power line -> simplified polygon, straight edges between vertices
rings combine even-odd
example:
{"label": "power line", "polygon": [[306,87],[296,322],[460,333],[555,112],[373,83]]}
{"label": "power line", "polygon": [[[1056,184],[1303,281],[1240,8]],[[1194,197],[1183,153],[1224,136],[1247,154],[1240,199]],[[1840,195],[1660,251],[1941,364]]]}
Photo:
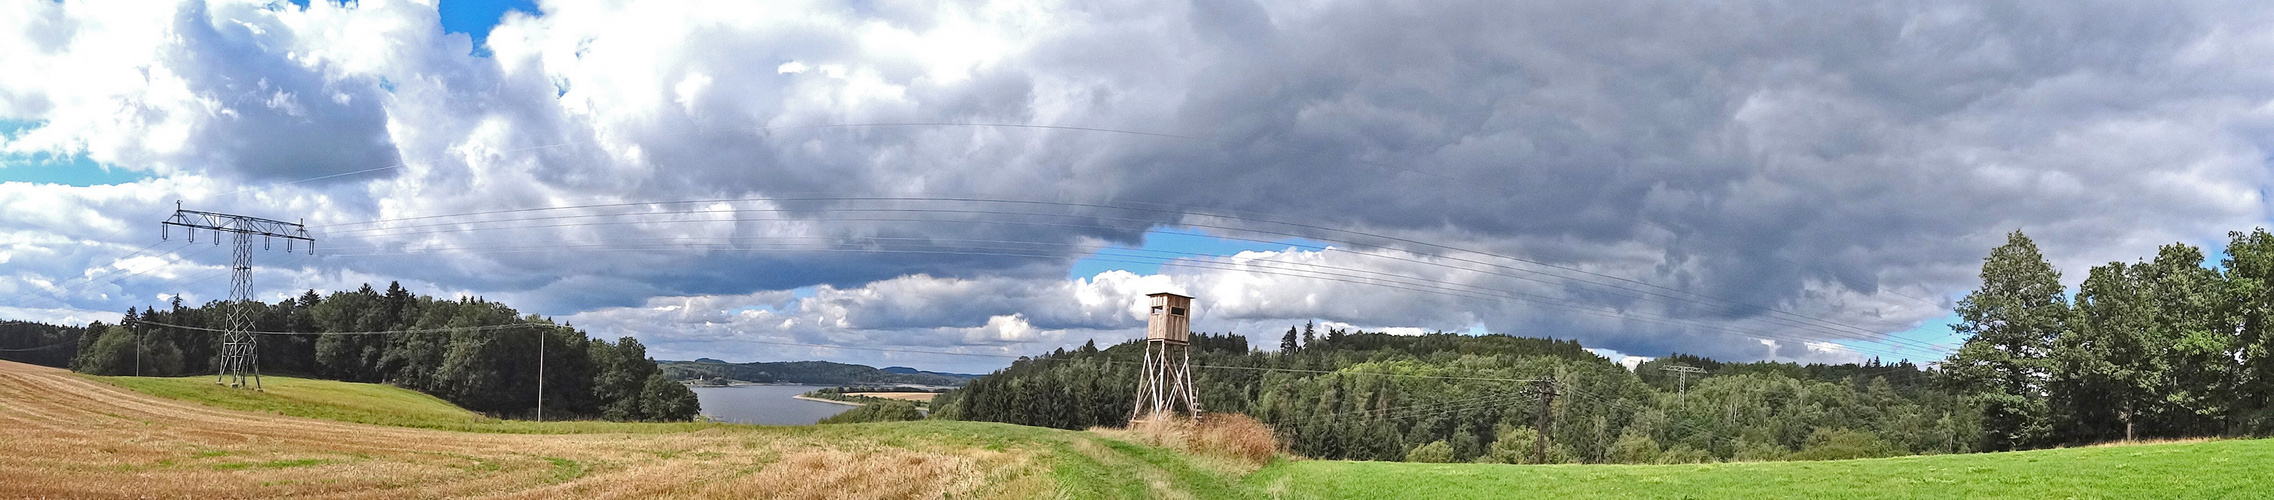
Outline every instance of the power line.
{"label": "power line", "polygon": [[[974,202],[1042,204],[1150,211],[1187,216],[1214,217],[1291,226],[1310,230],[1346,234],[1493,257],[1648,287],[1678,294],[1752,308],[1768,314],[1770,321],[1807,321],[1847,328],[1866,335],[1878,335],[1886,338],[1875,342],[1900,344],[1913,341],[1857,327],[1762,306],[1654,284],[1638,280],[1539,261],[1411,239],[1329,226],[1324,224],[1258,217],[1229,210],[1208,211],[1177,207],[1150,208],[1132,207],[1129,202],[1117,204],[1074,203],[974,198],[839,197],[844,200],[941,200]],[[995,123],[908,122],[904,123],[833,124],[769,127],[747,127],[724,129],[764,132],[810,129],[899,127],[939,127],[1006,128],[1095,132],[1207,142],[1222,142],[1194,136],[1108,128],[1041,124]],[[400,168],[416,162],[406,161],[395,165],[313,177],[282,183],[286,185]],[[1441,174],[1350,158],[1356,163],[1429,175],[1450,180],[1455,178]],[[519,152],[599,142],[592,139],[503,150],[507,152]],[[1636,291],[1626,287],[1550,274],[1562,278],[1617,289]],[[1930,351],[1948,350],[1938,345],[1920,343],[1914,346]],[[707,129],[671,135],[714,133],[718,129]],[[658,202],[609,204],[588,206],[629,206]],[[1216,227],[1226,230],[1256,232],[1253,228]],[[1499,266],[1444,255],[1435,257]],[[1282,146],[1259,143],[1259,147],[1290,149]],[[579,207],[550,207],[530,210],[553,210]],[[451,217],[455,215],[437,215],[417,218]],[[493,211],[481,213],[506,213],[515,211]],[[1278,233],[1308,238],[1313,236]],[[1849,340],[1872,340],[1840,337]],[[669,204],[688,202],[659,202]]]}
{"label": "power line", "polygon": [[[560,327],[556,325],[541,323],[515,323],[511,324],[459,327],[373,331],[333,332],[244,331],[244,333],[259,335],[285,336],[300,335],[382,335],[473,332],[533,328]],[[138,320],[139,323],[163,327],[215,333],[228,333],[232,330],[180,325],[156,321]]]}
{"label": "power line", "polygon": [[[1734,327],[1632,312],[1618,312],[1597,310],[1575,301],[1466,284],[1439,282],[1376,271],[1320,264],[1295,264],[1293,268],[1279,263],[1158,260],[1129,260],[1094,257],[1088,260],[1104,262],[1131,263],[1232,271],[1329,281],[1484,300],[1518,300],[1558,310],[1615,319],[1701,329],[1742,336],[1812,344],[1826,341],[1791,334],[1738,329]],[[995,251],[969,251],[956,246],[937,249],[837,248],[819,248],[810,250],[846,253],[928,254],[977,256],[1052,257],[1057,254],[1022,252],[1018,249]],[[541,247],[519,247],[475,253],[556,252],[562,249],[607,245],[554,245]],[[1897,353],[1829,343],[1831,348],[1859,353],[1901,357]],[[606,251],[648,251],[686,248],[676,245],[624,248],[607,248]],[[1303,268],[1310,267],[1361,273],[1357,275]],[[1215,258],[1219,256],[1184,253],[1189,255]],[[732,249],[757,249],[749,246],[736,246]],[[1153,258],[1139,255],[1126,258],[1145,259]],[[1869,339],[1848,339],[1874,343]],[[1162,251],[1144,251],[1162,253],[1183,253]],[[1101,251],[1101,255],[1115,256]]]}
{"label": "power line", "polygon": [[[736,244],[735,240],[767,239],[841,241],[845,238],[823,236],[768,236],[762,237],[688,238],[682,240],[729,241],[724,244],[651,246],[642,248],[662,250],[755,250],[760,249]],[[564,248],[611,247],[605,243],[600,244],[509,247],[467,247],[436,249],[422,249],[418,252],[343,254],[334,256],[374,256],[437,253],[444,251],[463,251],[467,253],[511,253],[517,250],[549,252]],[[1400,261],[1459,271],[1474,272],[1551,285],[1555,283],[1526,276],[1447,265],[1441,263],[1368,252],[1349,252],[1355,255]],[[1013,244],[1026,246],[1088,248],[1082,245],[1057,242],[947,238],[914,238],[864,237],[854,239],[862,242],[889,241],[960,241]],[[1833,338],[1903,346],[1932,352],[1948,350],[1936,345],[1889,336],[1878,339],[1853,337],[1834,334]],[[1165,253],[1214,258],[1223,257],[1218,255],[1141,249],[1109,249],[1095,250],[1099,254],[1118,252]],[[1772,315],[1759,318],[1774,325],[1822,331],[1818,326],[1794,323],[1789,319]],[[833,218],[829,220],[926,222],[972,222],[956,220],[887,218]],[[535,227],[582,227],[596,225],[636,224],[638,222],[598,222]],[[1487,290],[1491,293],[1503,293],[1503,290],[1459,283],[1444,283],[1448,285]],[[1325,266],[1335,269],[1387,275],[1381,272],[1336,266]],[[811,251],[861,251],[857,249],[848,250],[835,247],[805,249]],[[1574,303],[1566,299],[1533,296],[1538,299]],[[1279,244],[1285,243],[1239,238],[1225,238]],[[1021,255],[1021,256],[1054,257],[1058,254]],[[1324,249],[1320,247],[1295,244],[1289,246]],[[717,220],[672,222],[727,222]],[[755,219],[731,219],[737,222],[747,222]],[[985,221],[991,223],[1022,223],[1001,221]],[[918,209],[893,209],[897,211],[914,211]],[[1749,332],[1749,336],[1767,336]],[[1324,266],[1320,264],[1302,264],[1309,266]],[[1891,356],[1902,357],[1893,353],[1883,353]],[[621,215],[653,215],[649,214],[620,214]],[[1257,265],[1251,261],[1242,264]],[[1043,215],[1021,213],[1018,215]],[[596,217],[608,215],[577,216]]]}
{"label": "power line", "polygon": [[[1615,319],[1684,326],[1751,337],[1807,343],[1826,342],[1831,348],[1892,357],[1905,357],[1892,351],[1873,351],[1855,347],[1829,343],[1830,339],[1792,336],[1788,334],[1738,329],[1734,327],[1636,313],[1631,311],[1617,312],[1595,310],[1573,301],[1455,283],[1449,284],[1440,282],[1414,283],[1400,280],[1417,279],[1366,270],[1316,264],[1301,265],[1390,276],[1385,278],[1300,269],[1289,269],[1285,272],[1271,271],[1285,267],[1254,262],[1223,263],[1165,260],[1131,260],[1107,258],[1090,258],[1099,262],[1151,264],[1175,267],[1223,270],[1331,281],[1469,298],[1492,300],[1504,299],[1524,301],[1555,309]],[[916,254],[1029,257],[1046,258],[1056,254],[997,251],[986,252],[951,249],[828,248],[810,250],[843,253]],[[526,248],[465,253],[548,253],[560,250],[561,246],[540,248]],[[652,246],[631,248],[606,248],[592,251],[646,251],[686,249],[678,246]],[[1886,342],[1848,337],[1835,337],[1835,339],[1877,343]],[[1384,283],[1340,278],[1344,277],[1388,281]],[[1483,291],[1465,291],[1453,287],[1475,288]],[[1144,256],[1127,256],[1138,259],[1148,258]],[[748,247],[729,247],[739,249],[753,249]]]}
{"label": "power line", "polygon": [[[1382,275],[1391,277],[1357,276],[1250,262],[1234,264],[1211,262],[1164,262],[1097,259],[1103,261],[1156,264],[1203,269],[1229,270],[1376,286],[1418,292],[1479,299],[1505,299],[1525,301],[1560,310],[1609,318],[1705,329],[1736,335],[1801,342],[1819,342],[1813,339],[1795,338],[1789,335],[1766,332],[1740,330],[1729,327],[1668,318],[1664,319],[1632,313],[1617,313],[1588,309],[1583,305],[1563,299],[1533,296],[1477,287],[1484,292],[1470,292],[1428,283],[1401,281],[1405,277],[1370,271],[1314,264],[1302,265]],[[1017,253],[870,249],[861,251],[881,253],[909,253],[983,255],[1037,256],[1042,255]],[[1833,348],[1869,354],[1870,349],[1832,344]],[[1881,351],[1884,356],[1899,356],[1895,353]],[[1388,282],[1362,281],[1371,279]],[[1248,267],[1264,268],[1259,271]]]}
{"label": "power line", "polygon": [[[749,339],[687,339],[680,342],[733,342],[784,346],[906,353],[1013,359],[1067,361],[1081,358],[1053,358],[1034,356],[904,349]],[[515,323],[497,325],[372,331],[338,332],[248,331],[244,333],[263,335],[387,335],[404,334],[478,332],[527,328],[567,328],[547,323]],[[1531,382],[1531,379],[1418,375],[1359,371],[1335,371],[1193,364],[1193,368],[1344,375],[1353,376],[1379,376],[1470,381]],[[231,330],[182,325],[138,319],[138,323],[161,327],[217,333],[224,333]],[[1097,358],[1091,360],[1119,364],[1136,364],[1128,361]]]}
{"label": "power line", "polygon": [[1491,392],[1480,396],[1387,408],[1363,408],[1303,416],[1279,421],[1294,429],[1307,430],[1344,417],[1357,417],[1371,419],[1415,418],[1459,411],[1493,407],[1506,403],[1503,398],[1521,395],[1525,391],[1518,389],[1502,392]]}
{"label": "power line", "polygon": [[20,348],[20,350],[11,350],[11,348],[0,348],[0,352],[30,352],[30,350],[52,350],[52,348],[61,348],[61,345],[73,345],[74,341],[59,341],[59,343],[48,343],[48,345],[39,345],[39,348]]}
{"label": "power line", "polygon": [[[1736,306],[1741,306],[1767,313],[1786,315],[1870,334],[1878,333],[1860,327],[1799,315],[1769,307],[1725,299],[1622,277],[1528,259],[1368,232],[1328,226],[1318,222],[1293,222],[1253,216],[1216,214],[1190,209],[1132,207],[1126,205],[964,197],[836,197],[749,198],[698,200],[675,202],[620,203],[494,211],[481,214],[496,214],[591,208],[618,208],[642,206],[759,201],[771,202],[828,201],[932,201],[1095,208],[1141,211],[1178,215],[1192,215],[1282,225],[1310,230],[1335,232],[1493,257],[1628,283]],[[1094,215],[1073,215],[970,210],[962,211],[932,209],[936,212],[956,212],[1098,218],[1133,222],[1158,223],[1152,219],[1123,218]],[[709,210],[700,209],[688,211],[652,212],[625,214],[578,215],[504,220],[500,222],[606,216],[688,213],[702,213]],[[1302,238],[1317,238],[1309,235],[1259,230],[1251,228],[1204,225],[1186,221],[1185,225],[1235,231],[1257,232]],[[1675,300],[1698,300],[1689,298],[1670,296],[1549,273],[1544,274],[1613,288],[1646,293]],[[1497,267],[1505,266],[1443,255],[1432,256]],[[854,209],[836,208],[831,211],[888,211],[893,209]],[[1391,248],[1352,241],[1340,241],[1347,244]],[[786,211],[777,209],[737,209],[737,211]],[[427,219],[454,216],[437,215],[409,219]],[[1539,271],[1511,268],[1529,272]],[[473,223],[491,221],[467,221]]]}
{"label": "power line", "polygon": [[[1761,319],[1794,327],[1810,329],[1836,328],[1882,338],[1879,342],[1906,345],[1928,351],[1948,351],[1945,347],[1882,334],[1871,330],[1766,307],[1741,303],[1625,278],[1471,250],[1358,231],[1264,219],[1260,222],[1332,231],[1426,245],[1501,258],[1649,286],[1683,295],[1672,295],[1582,278],[1438,254],[1421,254],[1432,257],[1545,276],[1651,297],[1718,307],[1740,305],[1767,313]],[[733,214],[798,211],[786,208],[737,208],[727,209],[708,208],[611,214],[580,214],[451,222],[399,227],[376,227],[346,231],[350,234],[382,235],[387,230],[456,227],[450,230],[396,233],[392,235],[488,230],[666,223],[702,223],[770,221],[799,221],[808,219],[714,219],[683,221],[627,221],[481,228],[466,225],[548,221],[589,218],[722,213]],[[1190,215],[1194,213],[1114,205],[972,198],[887,197],[816,197],[804,198],[694,200],[682,202],[621,203],[492,211],[483,214],[523,213],[588,208],[603,208],[753,201],[936,201],[1040,205],[1149,211]],[[1002,215],[1114,220],[1152,224],[1157,220],[1089,214],[1072,214],[937,208],[832,208],[831,212],[888,212]],[[1393,259],[1456,270],[1483,273],[1550,284],[1537,278],[1354,251],[1359,255]],[[1309,235],[1252,228],[1184,222],[1188,226],[1234,231],[1281,235],[1298,238],[1316,238]],[[906,219],[810,218],[843,221],[967,222],[958,220]],[[1391,250],[1395,248],[1345,240],[1337,243]],[[394,220],[446,218],[456,215],[435,215]],[[989,223],[1032,224],[1026,221],[984,221]],[[1202,216],[1243,220],[1237,217],[1198,213]],[[1092,224],[1070,224],[1075,227],[1111,227]],[[1839,336],[1846,339],[1872,341],[1865,338]]]}

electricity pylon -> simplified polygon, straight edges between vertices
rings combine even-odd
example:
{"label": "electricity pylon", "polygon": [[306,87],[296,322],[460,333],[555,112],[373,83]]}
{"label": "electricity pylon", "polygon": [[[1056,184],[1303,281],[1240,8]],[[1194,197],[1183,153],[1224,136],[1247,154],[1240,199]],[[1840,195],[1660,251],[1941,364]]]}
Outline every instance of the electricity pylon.
{"label": "electricity pylon", "polygon": [[1697,374],[1704,375],[1706,371],[1698,368],[1679,364],[1671,365],[1660,367],[1661,370],[1673,372],[1680,374],[1679,392],[1686,394],[1686,380],[1688,375],[1693,374]]}
{"label": "electricity pylon", "polygon": [[296,241],[307,241],[309,255],[313,254],[314,240],[301,224],[237,215],[181,209],[177,201],[177,211],[162,224],[162,239],[170,239],[170,227],[184,227],[188,232],[188,240],[194,243],[196,231],[202,229],[215,232],[214,243],[219,245],[221,233],[230,234],[233,246],[231,295],[228,322],[223,336],[216,384],[238,387],[250,386],[256,390],[261,390],[258,368],[257,337],[252,332],[252,316],[246,305],[253,300],[251,276],[251,239],[255,236],[263,237],[263,250],[270,249],[274,239],[286,239],[287,252],[291,252]]}

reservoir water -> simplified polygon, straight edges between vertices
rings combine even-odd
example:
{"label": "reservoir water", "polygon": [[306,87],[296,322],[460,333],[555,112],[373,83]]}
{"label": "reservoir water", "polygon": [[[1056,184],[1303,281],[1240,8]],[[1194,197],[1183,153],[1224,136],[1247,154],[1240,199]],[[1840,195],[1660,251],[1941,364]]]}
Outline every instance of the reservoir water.
{"label": "reservoir water", "polygon": [[727,387],[691,387],[698,397],[702,414],[722,421],[770,425],[809,425],[852,408],[853,406],[794,399],[794,396],[818,389],[823,386],[781,385],[750,385]]}

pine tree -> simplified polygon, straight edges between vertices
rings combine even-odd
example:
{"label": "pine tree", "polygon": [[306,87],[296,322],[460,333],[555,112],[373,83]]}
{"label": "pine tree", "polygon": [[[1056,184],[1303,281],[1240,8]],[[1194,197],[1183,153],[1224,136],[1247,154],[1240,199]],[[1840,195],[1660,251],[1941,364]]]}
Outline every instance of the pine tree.
{"label": "pine tree", "polygon": [[1291,326],[1280,341],[1280,352],[1284,354],[1291,354],[1299,350],[1297,327]]}
{"label": "pine tree", "polygon": [[1964,394],[1983,410],[1984,446],[1990,449],[2013,449],[2037,444],[2047,437],[2045,396],[2053,365],[2049,359],[2053,341],[2065,330],[2069,311],[2058,272],[2045,260],[2034,243],[2018,230],[1987,257],[1981,271],[1982,286],[1961,300],[1956,310],[1961,322],[1951,327],[1968,339],[1944,364],[1944,384]]}

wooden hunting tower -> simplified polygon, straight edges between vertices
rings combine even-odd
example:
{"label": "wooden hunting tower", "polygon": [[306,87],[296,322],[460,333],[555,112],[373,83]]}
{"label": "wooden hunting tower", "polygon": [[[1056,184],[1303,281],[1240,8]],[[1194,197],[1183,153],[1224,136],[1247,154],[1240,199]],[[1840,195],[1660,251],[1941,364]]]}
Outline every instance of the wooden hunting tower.
{"label": "wooden hunting tower", "polygon": [[1148,322],[1146,352],[1132,416],[1133,421],[1182,412],[1198,420],[1201,411],[1193,385],[1189,360],[1191,297],[1172,293],[1155,293],[1148,295],[1150,303]]}
{"label": "wooden hunting tower", "polygon": [[1189,317],[1192,297],[1169,293],[1155,293],[1148,295],[1151,303],[1148,325],[1148,340],[1160,340],[1182,344],[1190,344],[1190,322]]}

